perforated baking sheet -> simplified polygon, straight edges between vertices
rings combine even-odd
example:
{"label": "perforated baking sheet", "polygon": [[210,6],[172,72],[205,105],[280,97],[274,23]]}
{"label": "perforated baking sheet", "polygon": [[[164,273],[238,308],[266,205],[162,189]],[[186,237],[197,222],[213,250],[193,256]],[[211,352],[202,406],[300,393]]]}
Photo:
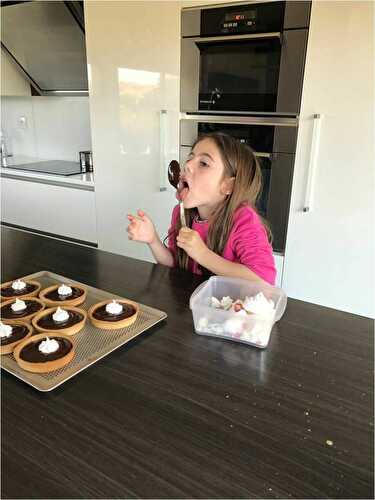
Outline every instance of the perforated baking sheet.
{"label": "perforated baking sheet", "polygon": [[[167,317],[165,312],[140,304],[140,308],[137,320],[129,327],[116,330],[105,330],[94,327],[88,319],[83,329],[72,337],[75,344],[75,356],[69,364],[58,370],[44,374],[35,374],[21,369],[16,362],[12,354],[1,356],[1,367],[8,372],[40,391],[46,392],[54,389],[88,367]],[[109,299],[120,299],[124,298],[106,291],[92,287],[69,278],[46,271],[41,271],[21,278],[24,279],[34,279],[40,282],[43,289],[54,284],[67,283],[84,286],[87,290],[87,298],[85,302],[77,307],[87,310],[95,303]]]}

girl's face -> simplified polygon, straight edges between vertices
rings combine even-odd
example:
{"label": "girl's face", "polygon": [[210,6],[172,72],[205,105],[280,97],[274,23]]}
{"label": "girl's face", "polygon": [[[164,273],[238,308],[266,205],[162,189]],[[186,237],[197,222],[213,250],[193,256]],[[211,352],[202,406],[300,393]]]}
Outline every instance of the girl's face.
{"label": "girl's face", "polygon": [[180,196],[185,208],[197,208],[201,218],[208,218],[217,205],[225,199],[232,191],[233,178],[224,177],[224,165],[215,142],[210,139],[204,139],[195,145],[188,158],[181,172],[180,181],[183,186]]}

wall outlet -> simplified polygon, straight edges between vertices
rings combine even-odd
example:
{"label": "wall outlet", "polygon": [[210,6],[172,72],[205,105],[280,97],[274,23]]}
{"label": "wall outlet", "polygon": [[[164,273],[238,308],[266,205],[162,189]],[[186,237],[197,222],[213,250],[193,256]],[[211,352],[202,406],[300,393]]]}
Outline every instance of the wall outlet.
{"label": "wall outlet", "polygon": [[24,130],[28,128],[28,121],[26,116],[20,116],[18,119],[18,124],[19,128]]}

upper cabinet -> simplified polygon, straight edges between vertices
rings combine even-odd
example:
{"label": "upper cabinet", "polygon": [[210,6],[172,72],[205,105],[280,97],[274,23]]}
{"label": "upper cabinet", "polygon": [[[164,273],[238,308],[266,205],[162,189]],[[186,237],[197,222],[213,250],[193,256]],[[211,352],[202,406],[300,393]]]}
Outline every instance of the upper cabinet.
{"label": "upper cabinet", "polygon": [[88,94],[88,85],[85,38],[83,2],[75,1],[46,1],[10,2],[2,2],[1,11],[1,41],[3,49],[11,56],[20,71],[33,87],[38,95]]}

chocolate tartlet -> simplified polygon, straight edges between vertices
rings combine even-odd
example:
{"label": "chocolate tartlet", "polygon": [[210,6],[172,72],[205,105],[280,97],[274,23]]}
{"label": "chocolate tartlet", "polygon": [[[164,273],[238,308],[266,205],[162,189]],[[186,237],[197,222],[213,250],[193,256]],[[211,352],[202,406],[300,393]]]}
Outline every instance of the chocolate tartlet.
{"label": "chocolate tartlet", "polygon": [[[33,330],[31,326],[24,322],[17,322],[8,325],[12,327],[12,332],[9,336],[1,337],[0,355],[12,353],[15,347],[21,342],[32,335]],[[5,326],[9,323],[4,322]]]}
{"label": "chocolate tartlet", "polygon": [[[21,368],[27,371],[37,373],[47,373],[61,368],[70,362],[73,358],[75,354],[73,342],[69,337],[51,332],[44,332],[44,333],[33,336],[25,340],[16,346],[14,353],[15,360]],[[39,350],[41,344],[47,337],[51,340],[55,340],[59,345],[58,349],[53,352],[45,354]]]}
{"label": "chocolate tartlet", "polygon": [[85,310],[71,306],[62,308],[68,313],[68,317],[66,320],[57,322],[53,318],[54,313],[57,311],[57,307],[49,308],[42,311],[33,318],[32,323],[35,329],[40,332],[53,331],[58,334],[73,335],[79,332],[83,328],[87,318],[87,314]]}
{"label": "chocolate tartlet", "polygon": [[30,280],[21,280],[26,284],[25,288],[19,290],[13,289],[12,284],[16,281],[10,281],[5,283],[0,286],[0,300],[5,301],[17,298],[21,299],[25,297],[37,297],[41,288],[41,284],[39,282]]}
{"label": "chocolate tartlet", "polygon": [[91,322],[95,327],[103,329],[118,329],[130,326],[132,324],[136,321],[139,311],[139,307],[137,303],[123,299],[116,299],[116,302],[120,304],[123,308],[121,312],[117,314],[112,314],[106,311],[106,306],[114,301],[111,300],[103,301],[93,305],[88,311],[88,315]]}
{"label": "chocolate tartlet", "polygon": [[59,295],[58,290],[61,284],[57,284],[44,289],[40,292],[39,297],[48,307],[59,306],[77,306],[83,303],[86,299],[87,294],[86,289],[77,285],[67,285],[72,289],[72,293],[68,295]]}
{"label": "chocolate tartlet", "polygon": [[13,311],[11,306],[16,302],[16,299],[9,300],[4,302],[0,304],[0,310],[2,319],[6,320],[9,324],[13,323],[17,321],[29,321],[37,314],[43,310],[45,306],[41,300],[33,297],[26,297],[28,298],[18,300],[22,300],[26,303],[26,308],[22,310],[18,311]]}

